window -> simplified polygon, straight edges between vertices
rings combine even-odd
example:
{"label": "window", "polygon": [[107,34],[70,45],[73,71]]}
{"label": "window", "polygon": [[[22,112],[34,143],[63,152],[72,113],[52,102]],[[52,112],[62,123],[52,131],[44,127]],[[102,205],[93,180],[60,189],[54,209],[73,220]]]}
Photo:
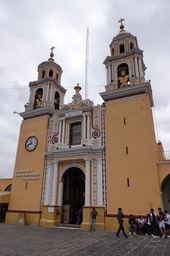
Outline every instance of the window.
{"label": "window", "polygon": [[112,51],[112,55],[114,55],[114,48],[112,48],[111,53]]}
{"label": "window", "polygon": [[70,145],[76,145],[81,144],[81,124],[79,121],[78,123],[74,123],[70,125]]}
{"label": "window", "polygon": [[8,185],[5,189],[5,191],[11,191],[12,185],[11,183],[10,185]]}
{"label": "window", "polygon": [[46,77],[45,76],[45,70],[43,70],[42,73],[42,78]]}
{"label": "window", "polygon": [[132,42],[130,42],[130,49],[131,51],[134,47],[134,43]]}
{"label": "window", "polygon": [[49,71],[49,77],[53,77],[53,70],[51,68]]}
{"label": "window", "polygon": [[60,100],[60,96],[58,92],[56,90],[55,94],[54,103],[54,109],[55,109],[59,110]]}
{"label": "window", "polygon": [[124,44],[120,44],[119,48],[120,50],[120,54],[125,52]]}

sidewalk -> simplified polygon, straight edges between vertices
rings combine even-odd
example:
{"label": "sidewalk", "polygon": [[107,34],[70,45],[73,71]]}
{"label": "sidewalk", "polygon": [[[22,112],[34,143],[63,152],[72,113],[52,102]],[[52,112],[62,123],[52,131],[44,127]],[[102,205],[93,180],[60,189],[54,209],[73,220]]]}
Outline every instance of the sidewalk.
{"label": "sidewalk", "polygon": [[129,236],[128,238],[120,237],[121,238],[116,237],[115,233],[103,231],[89,232],[91,231],[82,231],[78,229],[48,228],[44,227],[28,226],[19,226],[0,223],[0,255],[3,256],[62,256],[68,255],[73,256],[81,255],[87,256],[92,255],[103,256],[139,256],[170,256],[170,238],[157,238],[147,237],[143,235]]}

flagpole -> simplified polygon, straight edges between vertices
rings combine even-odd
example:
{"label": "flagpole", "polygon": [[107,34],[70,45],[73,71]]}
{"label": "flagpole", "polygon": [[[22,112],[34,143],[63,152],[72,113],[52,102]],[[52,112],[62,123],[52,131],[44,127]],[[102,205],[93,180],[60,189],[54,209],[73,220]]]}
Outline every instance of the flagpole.
{"label": "flagpole", "polygon": [[89,28],[87,28],[86,39],[86,53],[85,68],[85,99],[89,98],[88,97],[88,72],[89,58],[88,60],[89,56]]}

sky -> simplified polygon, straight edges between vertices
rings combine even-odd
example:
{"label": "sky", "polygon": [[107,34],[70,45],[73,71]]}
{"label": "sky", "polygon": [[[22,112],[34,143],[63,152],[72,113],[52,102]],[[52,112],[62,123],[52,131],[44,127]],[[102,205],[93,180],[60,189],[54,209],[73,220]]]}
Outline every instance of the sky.
{"label": "sky", "polygon": [[81,94],[84,99],[85,95],[85,70],[86,48],[86,40],[87,28],[89,28],[88,46],[89,50],[88,59],[88,85],[87,90],[88,98],[92,100],[95,105],[103,103],[99,93],[105,91],[104,87],[106,83],[106,72],[103,62],[110,53],[109,45],[114,37],[119,33],[119,22],[120,18],[125,18],[124,22],[125,30],[137,37],[139,48],[144,51],[144,62],[147,68],[145,76],[146,80],[151,80],[154,102],[153,113],[155,125],[155,130],[157,141],[161,141],[165,151],[170,151],[170,72],[168,68],[170,68],[170,0],[86,0],[5,0],[0,0],[0,117],[0,178],[8,178],[13,176],[14,167],[21,121],[22,117],[13,111],[24,112],[24,105],[28,102],[29,94],[29,81],[37,81],[37,69],[38,65],[49,58],[50,48],[54,45],[54,58],[56,63],[60,65],[63,71],[61,85],[67,89],[65,100],[65,104],[72,102],[72,97],[74,93],[74,87],[78,82],[82,88]]}

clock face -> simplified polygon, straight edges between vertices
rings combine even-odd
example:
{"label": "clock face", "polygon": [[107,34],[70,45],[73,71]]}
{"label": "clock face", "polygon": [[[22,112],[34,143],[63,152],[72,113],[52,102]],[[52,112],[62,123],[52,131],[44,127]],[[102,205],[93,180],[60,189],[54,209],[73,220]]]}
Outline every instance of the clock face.
{"label": "clock face", "polygon": [[38,141],[36,137],[32,136],[28,138],[25,144],[26,150],[28,151],[32,151],[37,147]]}

